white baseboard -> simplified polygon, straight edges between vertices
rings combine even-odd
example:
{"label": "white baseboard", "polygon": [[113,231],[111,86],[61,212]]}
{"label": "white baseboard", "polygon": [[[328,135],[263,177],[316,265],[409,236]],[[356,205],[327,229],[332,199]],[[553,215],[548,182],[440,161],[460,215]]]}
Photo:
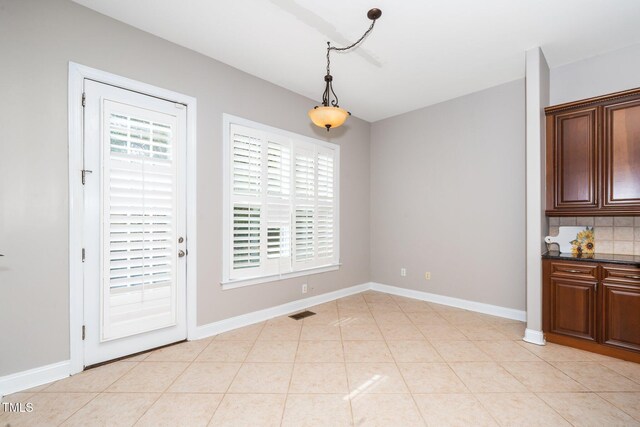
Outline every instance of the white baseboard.
{"label": "white baseboard", "polygon": [[[522,321],[526,321],[526,312],[519,310],[445,296],[376,283],[370,282],[295,301],[273,307],[233,317],[209,324],[196,327],[195,336],[188,339],[201,339],[298,311],[317,305],[366,291],[371,290],[455,307],[501,317]],[[70,375],[70,360],[53,364],[5,376],[0,378],[0,397],[9,394],[34,387],[64,378]],[[526,329],[524,340],[535,344],[544,345],[545,341],[542,332]]]}
{"label": "white baseboard", "polygon": [[456,298],[414,290],[377,283],[371,283],[370,289],[376,291],[441,304],[477,312],[520,321],[526,321],[526,312],[524,311],[483,303]]}
{"label": "white baseboard", "polygon": [[542,331],[538,331],[531,329],[526,328],[528,329],[525,329],[525,335],[523,338],[524,341],[530,343],[538,345],[546,345],[546,341],[544,337],[544,333]]}
{"label": "white baseboard", "polygon": [[70,375],[70,360],[56,363],[0,377],[0,397],[20,391],[29,389],[38,386],[62,379]]}
{"label": "white baseboard", "polygon": [[365,284],[357,285],[331,292],[294,301],[277,306],[241,315],[205,325],[197,326],[194,339],[201,339],[242,327],[261,322],[276,317],[281,316],[305,309],[312,306],[317,305],[362,292],[370,289],[370,282]]}

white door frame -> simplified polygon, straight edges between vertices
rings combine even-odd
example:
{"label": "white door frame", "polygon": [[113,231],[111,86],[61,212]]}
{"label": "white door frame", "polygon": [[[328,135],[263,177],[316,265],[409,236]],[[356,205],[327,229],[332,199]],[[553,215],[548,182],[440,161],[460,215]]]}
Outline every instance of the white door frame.
{"label": "white door frame", "polygon": [[70,375],[80,372],[84,369],[84,349],[82,337],[83,315],[83,267],[82,263],[83,209],[84,202],[82,180],[83,158],[83,112],[82,99],[84,79],[89,79],[174,102],[183,104],[187,107],[186,204],[187,239],[186,246],[188,253],[187,259],[186,300],[187,322],[187,339],[194,339],[196,335],[197,283],[196,178],[196,129],[197,103],[195,98],[75,63],[69,61],[68,90],[69,175],[69,303]]}

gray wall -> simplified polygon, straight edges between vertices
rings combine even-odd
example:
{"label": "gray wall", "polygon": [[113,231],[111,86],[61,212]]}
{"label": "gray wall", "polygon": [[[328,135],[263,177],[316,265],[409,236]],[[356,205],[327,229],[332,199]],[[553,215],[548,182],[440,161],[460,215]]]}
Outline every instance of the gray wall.
{"label": "gray wall", "polygon": [[635,44],[628,47],[551,69],[550,81],[551,85],[550,104],[553,105],[640,87],[640,44]]}
{"label": "gray wall", "polygon": [[[512,82],[372,124],[371,165],[371,281],[523,310],[525,306],[525,143],[524,79]],[[425,281],[424,274],[428,270],[433,275],[430,281]],[[407,277],[400,277],[401,267],[407,268]]]}
{"label": "gray wall", "polygon": [[[196,97],[198,101],[198,290],[198,325],[302,298],[300,284],[307,281],[311,296],[369,281],[369,156],[370,124],[354,117],[342,128],[328,133],[311,125],[305,112],[318,101],[307,99],[199,54],[128,26],[70,2],[61,0],[29,1],[0,0],[0,94],[0,252],[6,255],[0,262],[0,376],[68,359],[68,154],[67,131],[67,62],[72,61]],[[291,131],[336,142],[341,145],[341,252],[343,264],[340,271],[221,292],[222,174],[222,112],[229,113]]]}

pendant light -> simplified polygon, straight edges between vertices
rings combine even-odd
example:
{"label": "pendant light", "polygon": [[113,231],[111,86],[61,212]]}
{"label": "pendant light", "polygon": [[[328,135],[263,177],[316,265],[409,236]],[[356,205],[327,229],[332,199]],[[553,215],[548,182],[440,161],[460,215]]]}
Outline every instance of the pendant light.
{"label": "pendant light", "polygon": [[372,22],[367,31],[354,43],[348,46],[342,48],[331,46],[330,42],[327,42],[327,61],[326,74],[324,78],[325,84],[325,90],[322,97],[322,105],[309,110],[308,114],[313,123],[317,126],[326,128],[328,132],[331,128],[335,128],[341,126],[351,114],[351,113],[339,106],[338,98],[333,89],[332,85],[333,77],[330,73],[330,53],[332,50],[339,51],[346,51],[351,49],[361,43],[364,39],[372,30],[376,21],[380,17],[382,13],[380,9],[375,8],[368,11],[367,16]]}

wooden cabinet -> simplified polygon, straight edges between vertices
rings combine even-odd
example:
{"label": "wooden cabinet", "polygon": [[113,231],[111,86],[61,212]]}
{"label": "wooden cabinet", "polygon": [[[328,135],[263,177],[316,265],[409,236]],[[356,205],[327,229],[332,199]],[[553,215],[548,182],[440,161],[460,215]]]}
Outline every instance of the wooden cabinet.
{"label": "wooden cabinet", "polygon": [[570,262],[552,259],[543,259],[543,330],[548,341],[568,345],[612,356],[640,362],[640,269],[632,266],[607,264],[592,262]]}
{"label": "wooden cabinet", "polygon": [[625,102],[620,102],[603,107],[604,121],[603,139],[604,143],[604,195],[603,206],[607,208],[627,207],[632,208],[640,206],[640,100]]}
{"label": "wooden cabinet", "polygon": [[550,277],[550,332],[596,341],[596,293],[597,281],[576,280],[554,277]]}
{"label": "wooden cabinet", "polygon": [[610,215],[640,215],[640,89],[638,89],[546,108],[547,121],[546,166],[546,213],[551,216]]}
{"label": "wooden cabinet", "polygon": [[551,155],[555,160],[555,166],[552,185],[554,189],[553,207],[558,208],[598,208],[598,164],[596,129],[596,108],[587,108],[562,114],[558,114],[552,117],[554,133]]}
{"label": "wooden cabinet", "polygon": [[593,341],[597,340],[596,325],[597,307],[596,292],[598,283],[596,274],[597,264],[581,263],[572,263],[552,261],[548,263],[545,292],[546,319],[545,331]]}
{"label": "wooden cabinet", "polygon": [[612,267],[604,267],[603,271],[602,292],[602,342],[605,344],[637,351],[640,351],[640,269],[636,268]]}

